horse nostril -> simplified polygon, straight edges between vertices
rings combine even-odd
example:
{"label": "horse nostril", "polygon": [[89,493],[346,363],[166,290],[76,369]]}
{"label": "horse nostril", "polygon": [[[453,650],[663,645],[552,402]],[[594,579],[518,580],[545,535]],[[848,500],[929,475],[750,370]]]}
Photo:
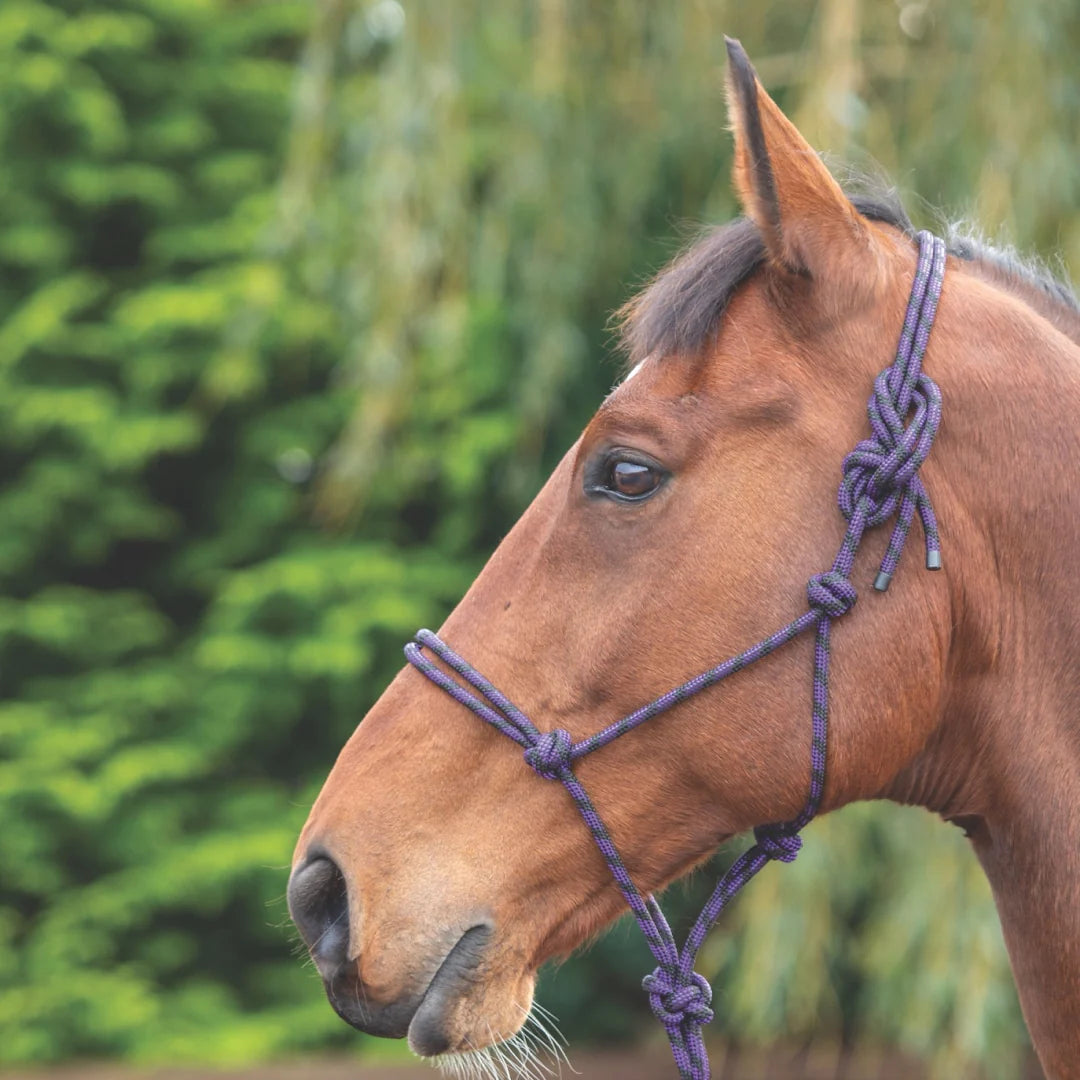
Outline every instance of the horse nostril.
{"label": "horse nostril", "polygon": [[292,874],[287,893],[290,914],[311,954],[313,960],[324,979],[331,979],[345,963],[348,955],[349,931],[348,897],[345,880],[339,868],[329,856],[323,854],[309,860]]}

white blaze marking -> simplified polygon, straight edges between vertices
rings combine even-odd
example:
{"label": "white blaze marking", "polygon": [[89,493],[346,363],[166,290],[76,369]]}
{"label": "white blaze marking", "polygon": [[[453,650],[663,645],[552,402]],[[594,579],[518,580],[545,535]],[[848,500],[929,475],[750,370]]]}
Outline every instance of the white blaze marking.
{"label": "white blaze marking", "polygon": [[623,379],[617,383],[613,385],[609,395],[614,394],[619,388],[627,383],[637,375],[651,358],[651,355],[640,360]]}

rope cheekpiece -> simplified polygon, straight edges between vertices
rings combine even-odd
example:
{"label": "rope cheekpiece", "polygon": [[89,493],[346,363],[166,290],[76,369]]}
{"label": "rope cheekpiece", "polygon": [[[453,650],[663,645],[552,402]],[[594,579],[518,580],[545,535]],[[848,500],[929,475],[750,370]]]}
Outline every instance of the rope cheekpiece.
{"label": "rope cheekpiece", "polygon": [[[808,611],[742,653],[693,678],[595,734],[575,743],[564,729],[542,732],[483,676],[431,632],[422,629],[404,649],[407,660],[456,701],[523,747],[525,761],[540,777],[561,782],[574,801],[642,931],[659,966],[642,981],[653,1012],[666,1029],[681,1079],[710,1080],[709,1064],[700,1028],[712,1020],[711,986],[692,966],[705,937],[729,902],[768,861],[793,862],[802,846],[801,830],[818,812],[824,788],[827,743],[830,636],[832,622],[850,611],[858,596],[850,578],[856,552],[866,530],[897,516],[896,524],[874,585],[881,592],[889,586],[916,511],[925,535],[927,569],[941,567],[940,544],[934,513],[917,471],[929,452],[941,419],[941,391],[920,369],[943,284],[946,255],[944,242],[927,232],[918,233],[919,261],[894,363],[876,378],[868,410],[872,433],[845,458],[838,502],[848,526],[831,570],[811,577],[807,587]],[[791,821],[754,828],[754,845],[738,857],[718,883],[680,950],[656,899],[637,890],[603,822],[572,769],[575,761],[776,650],[811,628],[815,629],[809,794],[803,811]],[[424,655],[425,647],[478,694],[479,698]]]}

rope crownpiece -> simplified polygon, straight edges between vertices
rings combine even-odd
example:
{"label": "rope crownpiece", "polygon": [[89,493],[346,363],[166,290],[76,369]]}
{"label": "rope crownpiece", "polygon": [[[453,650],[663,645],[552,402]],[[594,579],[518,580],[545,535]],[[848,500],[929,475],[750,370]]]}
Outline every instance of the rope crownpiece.
{"label": "rope crownpiece", "polygon": [[562,729],[556,729],[550,732],[544,733],[524,752],[524,760],[541,777],[552,780],[559,779],[562,773],[570,768],[571,760],[572,739],[569,733]]}
{"label": "rope crownpiece", "polygon": [[697,972],[691,972],[688,982],[681,985],[662,967],[657,967],[653,972],[643,978],[642,987],[648,993],[650,1006],[655,1016],[668,1028],[690,1023],[697,1026],[708,1025],[715,1015],[710,1007],[712,997],[712,988],[706,979]]}
{"label": "rope crownpiece", "polygon": [[925,535],[927,569],[941,569],[940,542],[935,515],[918,470],[928,456],[942,418],[940,390],[934,381],[920,370],[936,311],[945,272],[946,250],[943,240],[920,232],[918,264],[895,362],[877,376],[867,407],[872,433],[844,458],[838,500],[840,511],[860,536],[864,528],[879,526],[895,514],[897,519],[873,588],[885,592],[895,571],[916,511],[919,515]]}
{"label": "rope crownpiece", "polygon": [[812,577],[807,584],[808,603],[811,608],[830,618],[839,618],[848,612],[857,600],[857,591],[851,582],[839,572],[829,571]]}

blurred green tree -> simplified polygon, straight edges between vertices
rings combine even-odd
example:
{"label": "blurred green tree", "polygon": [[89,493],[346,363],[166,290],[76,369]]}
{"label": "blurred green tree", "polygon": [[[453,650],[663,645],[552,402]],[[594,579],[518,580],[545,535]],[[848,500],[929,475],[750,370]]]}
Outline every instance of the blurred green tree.
{"label": "blurred green tree", "polygon": [[[1080,34],[1076,5],[995,0],[979,6],[922,2],[608,4],[592,0],[413,1],[5,0],[0,9],[0,503],[0,1062],[44,1061],[79,1055],[232,1062],[356,1040],[324,1004],[316,978],[288,953],[282,896],[291,844],[335,752],[400,663],[400,644],[420,624],[437,624],[613,381],[607,316],[697,225],[733,215],[722,93],[723,32],[742,36],[767,85],[820,148],[870,156],[931,203],[962,211],[1016,243],[1080,259],[1079,79],[1073,61]],[[721,989],[718,1028],[735,1039],[897,1043],[935,1060],[943,1077],[980,1065],[989,1076],[1014,1077],[1026,1044],[988,891],[960,836],[918,812],[863,805],[815,824],[805,855],[782,876],[765,874],[710,942],[706,960]],[[629,1037],[643,1013],[636,945],[619,931],[548,979],[543,994],[577,1037]]]}
{"label": "blurred green tree", "polygon": [[[280,902],[290,848],[321,774],[417,621],[432,621],[468,578],[432,550],[407,552],[324,533],[311,526],[309,478],[347,420],[354,394],[340,374],[345,305],[317,286],[318,257],[289,259],[290,187],[281,184],[298,58],[306,47],[305,71],[319,62],[307,3],[244,5],[219,0],[49,4],[15,0],[0,7],[0,189],[0,459],[2,466],[0,561],[0,818],[0,1061],[35,1061],[90,1054],[239,1061],[348,1036],[321,1002],[317,983],[289,953]],[[312,138],[301,79],[295,141]]]}

